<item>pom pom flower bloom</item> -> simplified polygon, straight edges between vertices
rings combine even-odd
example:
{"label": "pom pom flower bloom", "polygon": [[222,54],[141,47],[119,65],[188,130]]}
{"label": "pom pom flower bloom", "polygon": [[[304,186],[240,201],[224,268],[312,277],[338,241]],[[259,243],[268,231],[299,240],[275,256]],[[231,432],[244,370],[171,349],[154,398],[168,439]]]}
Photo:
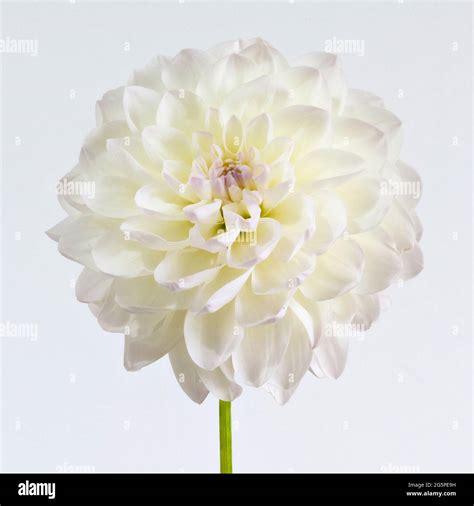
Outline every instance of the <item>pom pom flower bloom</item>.
{"label": "pom pom flower bloom", "polygon": [[85,140],[78,165],[62,180],[95,190],[58,196],[69,217],[48,232],[58,243],[61,254],[85,266],[76,285],[78,299],[88,304],[104,330],[125,334],[125,368],[135,371],[168,354],[180,386],[193,401],[201,403],[210,392],[225,402],[240,396],[243,386],[264,387],[282,404],[291,397],[307,370],[317,377],[339,377],[345,365],[351,329],[366,330],[379,315],[379,293],[395,282],[412,277],[422,269],[422,256],[418,244],[422,229],[414,210],[421,192],[395,191],[401,188],[420,188],[417,173],[400,160],[400,122],[377,97],[367,92],[348,89],[335,55],[312,52],[291,63],[267,42],[257,39],[221,44],[207,51],[185,49],[172,58],[158,56],[131,76],[128,85],[106,93],[96,106],[97,126]]}

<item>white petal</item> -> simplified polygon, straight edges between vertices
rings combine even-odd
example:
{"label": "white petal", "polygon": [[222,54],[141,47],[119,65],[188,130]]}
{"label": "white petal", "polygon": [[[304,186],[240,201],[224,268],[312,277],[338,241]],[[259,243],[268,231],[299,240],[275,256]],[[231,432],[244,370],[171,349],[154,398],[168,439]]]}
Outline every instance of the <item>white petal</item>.
{"label": "white petal", "polygon": [[[130,338],[143,339],[154,334],[157,328],[162,324],[164,319],[173,313],[165,309],[160,310],[156,310],[152,313],[139,312],[131,314],[127,326],[124,330],[124,336],[129,336]],[[117,303],[117,294],[115,294],[115,300]],[[114,290],[116,286],[116,283],[114,283]],[[120,304],[118,305],[124,310]]]}
{"label": "white petal", "polygon": [[247,384],[258,387],[266,382],[275,368],[281,361],[288,345],[291,327],[289,320],[284,318],[272,324],[262,325],[245,329],[244,337],[232,357],[233,362],[236,373]]}
{"label": "white petal", "polygon": [[130,314],[125,311],[119,306],[115,302],[113,289],[111,289],[104,300],[99,303],[93,303],[89,304],[89,307],[96,305],[95,314],[99,324],[106,332],[117,332],[124,333],[129,324]]}
{"label": "white petal", "polygon": [[190,91],[183,92],[175,91],[165,93],[160,102],[156,115],[156,123],[161,126],[167,126],[175,128],[183,132],[189,133],[202,128],[204,121],[204,109],[202,99]]}
{"label": "white petal", "polygon": [[221,103],[222,98],[242,84],[250,80],[255,77],[256,69],[256,65],[249,59],[239,54],[234,53],[226,56],[220,59],[208,67],[205,73],[201,76],[197,86],[197,93],[208,103],[217,107]]}
{"label": "white petal", "polygon": [[154,216],[148,215],[143,215],[130,218],[122,223],[121,229],[129,240],[138,242],[146,248],[159,251],[166,251],[180,249],[187,246],[189,234],[192,224],[185,221],[163,221]]}
{"label": "white petal", "polygon": [[212,370],[219,366],[228,359],[242,338],[242,329],[236,324],[234,313],[234,304],[227,304],[219,310],[212,313],[194,314],[188,310],[185,320],[184,331],[187,348],[193,361],[201,367],[208,370]]}
{"label": "white petal", "polygon": [[140,132],[146,127],[155,123],[155,118],[160,98],[159,94],[151,89],[138,86],[127,86],[123,95],[123,104],[126,120],[132,132]]}
{"label": "white petal", "polygon": [[199,285],[214,278],[221,266],[218,262],[217,255],[205,251],[188,248],[185,250],[172,252],[168,253],[158,266],[154,273],[156,281],[172,290],[186,290]]}
{"label": "white petal", "polygon": [[352,319],[352,323],[358,325],[364,328],[364,330],[368,330],[374,321],[377,320],[380,314],[380,303],[378,294],[372,295],[363,295],[351,294],[356,304],[356,313]]}
{"label": "white petal", "polygon": [[288,261],[309,239],[315,231],[315,214],[314,205],[312,199],[305,195],[298,193],[292,193],[285,199],[265,215],[275,220],[281,225],[281,239],[275,250],[275,255],[284,261]]}
{"label": "white petal", "polygon": [[[58,197],[58,201],[61,206],[67,214],[71,217],[75,217],[80,216],[83,212],[87,210],[87,207],[81,203],[82,204],[78,205],[78,201],[82,198],[77,195],[72,196],[70,195],[59,194]],[[50,236],[53,240],[57,240],[51,236]],[[51,229],[51,232],[54,233],[53,229]],[[49,235],[48,230],[47,232],[45,232]],[[81,210],[78,209],[80,206]]]}
{"label": "white petal", "polygon": [[203,201],[188,205],[184,209],[184,213],[186,217],[189,221],[193,223],[208,224],[215,224],[219,221],[221,221],[221,214],[220,212],[222,200],[216,199],[212,202],[207,202]]}
{"label": "white petal", "polygon": [[167,219],[173,221],[185,219],[183,208],[190,203],[189,202],[181,198],[174,192],[162,184],[155,184],[142,187],[135,195],[135,202],[138,207],[146,211],[150,211],[157,214],[162,219]]}
{"label": "white petal", "polygon": [[295,62],[300,65],[307,65],[317,69],[326,69],[331,68],[337,66],[337,55],[329,52],[312,52],[298,57]]}
{"label": "white petal", "polygon": [[260,150],[266,146],[272,137],[272,122],[270,117],[267,113],[263,113],[251,120],[248,124],[245,131],[246,143],[247,149],[254,147]]}
{"label": "white petal", "polygon": [[293,105],[282,109],[277,112],[272,116],[275,136],[289,137],[293,139],[295,143],[293,154],[293,159],[295,160],[317,147],[327,144],[329,132],[329,116],[327,111],[315,107],[303,105]]}
{"label": "white petal", "polygon": [[[358,310],[358,302],[357,297],[362,297],[351,293],[347,293],[330,301],[330,305],[331,317],[335,322],[344,324],[351,323]],[[370,296],[362,296],[365,297],[372,297]]]}
{"label": "white petal", "polygon": [[215,143],[215,139],[211,133],[203,131],[194,131],[192,134],[192,144],[196,154],[203,158],[209,166],[211,164],[212,160],[213,147]]}
{"label": "white petal", "polygon": [[291,318],[291,329],[289,342],[283,357],[280,363],[272,375],[270,382],[275,384],[281,388],[288,389],[298,384],[309,368],[312,356],[310,342],[308,338],[306,330],[298,319],[289,313],[286,318]]}
{"label": "white petal", "polygon": [[224,145],[227,150],[232,153],[237,153],[240,149],[243,142],[243,128],[241,123],[239,119],[235,116],[231,116],[224,128]]}
{"label": "white petal", "polygon": [[316,220],[315,231],[309,240],[305,244],[305,248],[309,251],[319,254],[324,253],[331,245],[335,240],[342,236],[346,229],[347,221],[346,209],[341,199],[336,192],[324,190],[315,194],[314,202],[316,211]]}
{"label": "white petal", "polygon": [[394,114],[382,107],[371,106],[363,105],[365,106],[353,107],[345,107],[344,115],[361,120],[374,126],[384,133],[386,137],[388,145],[388,157],[390,161],[396,161],[399,157],[402,140],[401,125],[401,121]]}
{"label": "white petal", "polygon": [[240,54],[252,60],[258,67],[259,74],[272,74],[280,71],[286,68],[288,64],[286,60],[282,54],[267,42],[257,37],[251,44],[241,50]]}
{"label": "white petal", "polygon": [[91,132],[84,141],[80,156],[81,163],[85,163],[90,162],[96,159],[105,152],[107,140],[117,138],[124,138],[130,136],[130,131],[126,121],[114,121],[110,122],[104,123]]}
{"label": "white petal", "polygon": [[242,48],[245,42],[241,39],[234,39],[221,42],[209,48],[207,52],[210,56],[216,60],[218,60],[235,53],[238,53]]}
{"label": "white petal", "polygon": [[239,230],[231,230],[226,232],[222,224],[197,224],[190,230],[190,245],[196,248],[204,250],[211,253],[224,252],[233,242],[239,234]]}
{"label": "white petal", "polygon": [[300,304],[294,299],[292,299],[289,305],[291,314],[293,319],[297,319],[299,324],[301,325],[306,333],[306,335],[312,349],[316,345],[317,339],[317,335],[318,329],[314,326],[319,324],[319,320],[313,322],[313,316],[312,312],[308,311],[304,306]]}
{"label": "white petal", "polygon": [[382,99],[372,93],[363,90],[355,89],[348,89],[347,92],[345,107],[347,109],[357,108],[362,106],[379,107],[384,107]]}
{"label": "white petal", "polygon": [[415,229],[416,239],[418,241],[420,241],[423,234],[423,226],[416,212],[411,210],[410,215],[411,219],[413,223]]}
{"label": "white petal", "polygon": [[210,133],[213,137],[213,138],[217,140],[222,138],[223,126],[223,121],[222,116],[220,111],[214,108],[210,107],[206,112],[205,125],[205,131]]}
{"label": "white petal", "polygon": [[[261,212],[260,206],[256,204],[246,204],[244,200],[240,200],[242,201],[224,205],[222,208],[222,212],[224,219],[226,231],[236,230],[246,232],[251,232],[256,230],[258,225]],[[245,218],[242,216],[249,216]]]}
{"label": "white petal", "polygon": [[200,174],[195,175],[191,175],[189,182],[190,188],[192,192],[196,195],[203,201],[210,201],[212,198],[212,188],[211,181],[207,178]]}
{"label": "white petal", "polygon": [[400,178],[399,185],[399,190],[395,195],[404,208],[408,209],[412,209],[417,205],[422,194],[422,183],[419,175],[412,167],[399,160],[396,165],[396,169]]}
{"label": "white petal", "polygon": [[277,243],[280,238],[280,224],[276,220],[268,218],[262,218],[259,222],[257,230],[241,234],[228,250],[227,259],[227,264],[231,267],[248,269],[267,258]]}
{"label": "white petal", "polygon": [[92,256],[97,266],[102,272],[113,276],[134,277],[146,275],[152,273],[158,263],[163,255],[161,252],[154,252],[146,250],[139,244],[133,241],[125,239],[123,233],[117,231],[113,231],[102,237],[94,246],[92,250]]}
{"label": "white petal", "polygon": [[273,255],[257,265],[252,274],[252,288],[255,294],[265,294],[291,290],[300,286],[304,279],[313,272],[316,264],[316,259],[314,255],[309,255],[302,252],[298,252],[287,262],[281,260]]}
{"label": "white petal", "polygon": [[364,160],[360,157],[350,152],[337,149],[327,148],[315,150],[309,153],[304,157],[298,160],[295,168],[297,180],[297,188],[306,189],[308,191],[312,189],[332,187],[336,186],[352,178],[364,170]]}
{"label": "white petal", "polygon": [[134,71],[129,80],[129,85],[136,85],[152,89],[161,93],[164,89],[164,85],[161,78],[163,67],[169,64],[169,58],[161,55],[157,55],[141,69]]}
{"label": "white petal", "polygon": [[364,257],[363,252],[356,242],[350,239],[340,239],[331,246],[327,252],[317,258],[317,263],[315,272],[306,279],[301,288],[302,293],[307,297],[314,300],[328,300],[343,294],[355,287],[358,283],[363,273],[364,265]]}
{"label": "white petal", "polygon": [[184,339],[183,338],[169,354],[170,361],[176,378],[184,392],[195,402],[200,404],[204,401],[208,394],[208,390],[204,385],[198,373],[198,369],[189,356]]}
{"label": "white petal", "polygon": [[132,337],[125,334],[124,364],[125,368],[130,371],[136,371],[153,362],[160,359],[174,348],[183,338],[184,311],[172,311],[156,325],[151,334],[144,337]]}
{"label": "white petal", "polygon": [[409,250],[404,252],[401,257],[402,263],[403,265],[401,275],[402,279],[406,280],[411,278],[415,276],[420,273],[423,269],[424,265],[424,261],[422,252],[418,244],[416,243],[413,248]]}
{"label": "white petal", "polygon": [[295,383],[291,388],[285,389],[282,388],[277,385],[271,383],[267,383],[263,386],[267,392],[271,394],[274,399],[278,404],[282,405],[286,404],[293,395],[298,387],[299,383]]}
{"label": "white petal", "polygon": [[[106,171],[107,175],[112,175],[122,177],[130,180],[134,183],[142,185],[154,182],[159,175],[156,165],[150,159],[145,151],[140,135],[118,139],[108,139],[106,143],[107,153],[107,160],[110,161]],[[97,162],[102,167],[103,161]]]}
{"label": "white petal", "polygon": [[197,313],[215,312],[235,298],[252,272],[239,269],[234,269],[224,266],[217,274],[214,279],[205,284],[199,291],[196,296],[193,304],[191,310]]}
{"label": "white petal", "polygon": [[61,235],[65,233],[68,229],[70,225],[74,222],[75,218],[69,216],[64,219],[48,230],[46,232],[49,238],[57,242],[59,242]]}
{"label": "white petal", "polygon": [[184,49],[173,58],[168,65],[164,66],[162,73],[162,80],[168,90],[177,90],[181,89],[194,91],[199,78],[210,62],[210,57],[206,52],[194,49]]}
{"label": "white petal", "polygon": [[333,110],[337,113],[341,112],[343,109],[347,93],[347,88],[343,74],[339,66],[337,55],[326,52],[313,52],[300,57],[293,63],[296,65],[300,65],[309,66],[319,70],[322,74],[328,84],[329,90],[333,98]]}
{"label": "white petal", "polygon": [[340,149],[354,153],[365,160],[368,168],[372,170],[379,170],[386,159],[388,150],[385,136],[383,132],[372,125],[362,121],[351,118],[339,117],[334,120],[334,147]]}
{"label": "white petal", "polygon": [[109,232],[111,226],[115,226],[112,221],[92,215],[85,215],[77,218],[68,224],[67,228],[62,233],[58,245],[59,252],[66,257],[94,270],[96,270],[96,265],[91,254],[93,248],[100,239]]}
{"label": "white petal", "polygon": [[173,191],[180,197],[190,202],[195,202],[198,198],[190,185],[191,167],[184,162],[169,160],[165,160],[163,163],[162,177]]}
{"label": "white petal", "polygon": [[289,161],[294,148],[294,144],[292,139],[288,137],[275,137],[262,151],[262,158],[265,163],[269,164]]}
{"label": "white petal", "polygon": [[239,324],[244,327],[248,327],[270,323],[277,321],[285,315],[288,306],[288,302],[292,295],[292,291],[282,292],[266,295],[258,295],[253,292],[251,287],[251,283],[247,282],[237,296],[235,305],[236,313],[236,317]]}
{"label": "white petal", "polygon": [[[324,327],[327,322],[332,316],[327,302],[316,301],[305,297],[301,291],[297,291],[290,304],[292,308],[292,312],[295,313],[295,316],[299,317],[308,335],[312,347],[316,346],[320,339],[324,331]],[[312,335],[310,334],[312,330]]]}
{"label": "white petal", "polygon": [[318,345],[313,352],[311,367],[317,370],[320,369],[324,375],[334,379],[338,378],[342,373],[346,365],[348,349],[348,336],[325,336],[320,340]]}
{"label": "white petal", "polygon": [[406,251],[412,249],[416,243],[416,232],[415,225],[409,213],[395,200],[382,221],[380,225],[391,237],[394,241],[397,249],[400,251]]}
{"label": "white petal", "polygon": [[336,190],[346,206],[348,220],[347,229],[350,234],[357,234],[375,228],[383,219],[389,209],[392,200],[390,196],[383,194],[381,187],[379,177],[359,176],[342,185]]}
{"label": "white petal", "polygon": [[277,84],[270,76],[265,75],[248,82],[235,89],[226,96],[222,104],[221,109],[227,117],[234,115],[240,118],[244,124],[259,115],[265,113],[271,113],[279,110],[289,103],[289,91],[282,86]]}
{"label": "white petal", "polygon": [[195,290],[177,291],[174,292],[156,282],[153,276],[145,276],[131,279],[125,278],[116,279],[114,285],[116,303],[128,311],[134,313],[154,313],[161,309],[172,309],[176,310],[188,308],[195,294]]}
{"label": "white petal", "polygon": [[76,296],[79,301],[87,303],[96,302],[103,300],[112,284],[113,278],[102,273],[85,268],[78,278],[75,286]]}
{"label": "white petal", "polygon": [[365,260],[364,271],[359,284],[355,289],[355,293],[366,294],[376,293],[385,289],[399,277],[402,269],[402,262],[400,255],[397,251],[393,242],[387,234],[381,229],[353,236],[363,251]]}
{"label": "white petal", "polygon": [[146,151],[149,157],[159,163],[166,159],[186,162],[190,164],[193,158],[190,141],[183,132],[171,127],[149,126],[143,130],[142,135],[143,143]]}
{"label": "white petal", "polygon": [[99,127],[101,124],[116,121],[124,121],[125,117],[123,105],[123,96],[125,87],[123,86],[107,92],[96,104],[96,122]]}
{"label": "white petal", "polygon": [[226,377],[228,379],[234,383],[234,379],[235,373],[232,361],[232,357],[229,357],[222,365],[221,363],[220,369]]}
{"label": "white petal", "polygon": [[[268,188],[263,191],[263,198],[262,209],[266,212],[271,211],[275,207],[281,202],[287,198],[289,194],[294,188],[294,180],[291,176],[291,178],[276,185]],[[273,172],[274,167],[273,165],[272,170]]]}
{"label": "white petal", "polygon": [[239,385],[232,381],[231,382],[219,367],[213,370],[207,370],[199,368],[198,371],[200,378],[205,386],[213,395],[221,400],[228,401],[233,401],[242,393],[242,389]]}
{"label": "white petal", "polygon": [[109,175],[105,176],[99,176],[94,180],[95,188],[94,196],[85,200],[86,205],[94,212],[101,215],[113,218],[125,218],[139,213],[135,203],[135,195],[139,185],[137,182],[121,177]]}
{"label": "white petal", "polygon": [[289,68],[278,75],[278,80],[282,82],[291,92],[291,96],[294,103],[299,103],[313,106],[328,110],[331,109],[332,103],[330,91],[327,82],[319,70],[306,66],[298,66]]}

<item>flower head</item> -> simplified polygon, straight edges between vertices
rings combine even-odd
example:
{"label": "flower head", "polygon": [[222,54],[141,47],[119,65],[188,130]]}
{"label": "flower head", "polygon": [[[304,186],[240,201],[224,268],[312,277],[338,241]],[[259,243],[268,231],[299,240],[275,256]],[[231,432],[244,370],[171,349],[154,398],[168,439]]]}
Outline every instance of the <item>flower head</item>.
{"label": "flower head", "polygon": [[420,180],[413,169],[399,160],[401,122],[372,94],[347,88],[335,55],[313,52],[290,64],[273,46],[259,39],[221,44],[207,52],[185,49],[172,58],[157,56],[144,68],[133,73],[128,85],[108,92],[97,104],[97,126],[84,141],[79,163],[64,179],[95,191],[69,193],[58,198],[69,216],[48,233],[59,242],[59,252],[85,266],[76,286],[78,300],[88,304],[104,330],[125,334],[125,367],[134,371],[168,354],[182,389],[196,402],[202,402],[209,392],[224,400],[234,400],[246,385],[266,388],[282,403],[289,399],[308,369],[319,377],[339,377],[345,365],[348,344],[354,332],[367,330],[379,314],[379,293],[393,283],[414,276],[422,269],[422,256],[418,244],[422,230],[414,209],[420,195]]}

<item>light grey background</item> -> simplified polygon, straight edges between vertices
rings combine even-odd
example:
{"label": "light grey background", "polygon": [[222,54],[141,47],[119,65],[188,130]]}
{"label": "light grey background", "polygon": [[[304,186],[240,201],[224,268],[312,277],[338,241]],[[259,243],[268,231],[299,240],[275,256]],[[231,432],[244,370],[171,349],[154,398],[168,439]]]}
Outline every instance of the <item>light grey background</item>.
{"label": "light grey background", "polygon": [[38,39],[38,56],[1,54],[3,75],[2,252],[2,321],[36,323],[39,327],[38,340],[8,337],[2,339],[2,426],[4,471],[51,471],[62,470],[196,472],[215,472],[218,468],[218,404],[211,395],[201,407],[194,404],[179,390],[167,358],[134,374],[122,368],[122,336],[103,332],[86,306],[76,302],[72,285],[81,267],[61,257],[43,232],[64,216],[55,197],[54,184],[75,164],[83,138],[94,123],[94,103],[104,92],[125,82],[132,70],[145,64],[155,53],[173,54],[185,47],[206,48],[222,40],[259,35],[269,40],[290,58],[314,50],[322,50],[328,38],[364,40],[365,56],[343,55],[343,62],[350,86],[378,93],[405,124],[404,159],[418,169],[424,181],[424,194],[419,210],[425,229],[422,245],[425,256],[425,272],[404,286],[390,289],[384,304],[392,303],[363,340],[352,343],[347,370],[338,381],[318,380],[308,374],[289,404],[280,408],[267,393],[248,388],[234,404],[234,468],[242,472],[466,472],[472,470],[471,285],[471,167],[472,163],[471,98],[471,8],[470,4],[356,3],[198,3],[42,3],[2,4],[2,36]]}

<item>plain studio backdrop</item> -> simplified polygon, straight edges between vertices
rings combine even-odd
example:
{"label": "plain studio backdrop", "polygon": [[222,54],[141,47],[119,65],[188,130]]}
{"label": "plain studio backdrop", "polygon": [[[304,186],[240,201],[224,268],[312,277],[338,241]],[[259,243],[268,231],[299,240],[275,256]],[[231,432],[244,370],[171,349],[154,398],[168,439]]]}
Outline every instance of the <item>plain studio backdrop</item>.
{"label": "plain studio backdrop", "polygon": [[[425,271],[402,287],[393,285],[384,295],[382,316],[362,340],[352,340],[346,371],[338,381],[318,380],[309,373],[290,402],[282,408],[264,391],[249,388],[233,403],[234,469],[238,472],[467,472],[472,470],[471,212],[471,5],[448,3],[226,3],[222,2],[180,3],[90,3],[74,2],[2,4],[2,38],[37,40],[37,55],[1,53],[2,71],[2,359],[2,467],[4,471],[105,471],[214,472],[218,470],[218,401],[210,395],[201,407],[190,401],[177,385],[167,357],[137,373],[126,372],[122,366],[123,337],[102,331],[86,306],[75,301],[73,285],[81,266],[60,256],[44,232],[65,216],[55,196],[55,182],[76,163],[83,138],[94,125],[94,103],[106,91],[124,84],[132,70],[142,66],[156,53],[172,55],[187,47],[207,48],[223,40],[260,36],[268,40],[290,58],[324,48],[328,40],[359,41],[359,53],[341,55],[349,86],[375,92],[403,122],[405,139],[401,157],[420,172],[424,186],[419,212],[425,231],[421,244],[425,257]],[[12,325],[33,324],[38,337],[15,337]]]}

